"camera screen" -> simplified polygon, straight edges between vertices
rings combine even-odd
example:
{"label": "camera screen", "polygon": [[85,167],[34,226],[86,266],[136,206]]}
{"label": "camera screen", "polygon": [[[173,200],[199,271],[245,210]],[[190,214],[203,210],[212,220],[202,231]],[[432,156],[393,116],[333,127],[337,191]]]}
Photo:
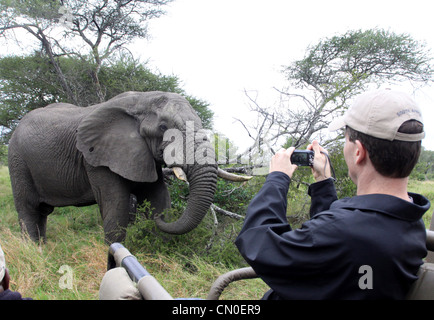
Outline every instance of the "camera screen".
{"label": "camera screen", "polygon": [[313,164],[312,162],[313,160],[314,153],[311,151],[306,150],[304,151],[295,150],[291,157],[291,162],[299,166],[309,166]]}
{"label": "camera screen", "polygon": [[294,162],[307,162],[308,160],[308,154],[306,153],[296,153],[298,154],[293,154],[292,158]]}

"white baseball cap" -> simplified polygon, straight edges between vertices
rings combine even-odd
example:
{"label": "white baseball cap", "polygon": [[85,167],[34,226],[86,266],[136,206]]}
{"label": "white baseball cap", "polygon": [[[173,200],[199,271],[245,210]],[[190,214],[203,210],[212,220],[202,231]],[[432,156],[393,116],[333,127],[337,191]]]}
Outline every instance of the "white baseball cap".
{"label": "white baseball cap", "polygon": [[3,253],[2,249],[0,245],[0,283],[3,279],[5,274],[6,265],[4,251]]}
{"label": "white baseball cap", "polygon": [[398,130],[403,123],[409,120],[416,120],[423,123],[421,110],[415,101],[408,94],[398,91],[387,89],[381,89],[367,92],[360,95],[342,117],[337,118],[330,123],[329,128],[330,131],[335,131],[344,127],[348,126],[355,130],[370,136],[391,141],[396,140],[413,142],[422,140],[425,136],[425,132],[414,134],[409,134],[398,132]]}

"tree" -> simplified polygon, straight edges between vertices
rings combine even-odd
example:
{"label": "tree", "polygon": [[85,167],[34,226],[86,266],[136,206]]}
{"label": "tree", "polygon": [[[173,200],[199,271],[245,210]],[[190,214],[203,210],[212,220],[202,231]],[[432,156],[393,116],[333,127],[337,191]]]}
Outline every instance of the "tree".
{"label": "tree", "polygon": [[424,150],[426,149],[422,147],[421,154],[418,162],[411,174],[410,177],[411,178],[418,180],[433,180],[434,178],[434,151],[428,150]]}
{"label": "tree", "polygon": [[[38,53],[22,57],[15,56],[0,58],[0,116],[1,140],[7,142],[11,133],[22,117],[31,110],[46,106],[51,103],[68,101],[68,97],[61,88],[53,67],[49,62],[49,58]],[[184,95],[201,118],[203,126],[208,129],[212,128],[213,113],[208,107],[208,103],[185,93],[181,87],[179,79],[175,76],[166,76],[151,70],[137,60],[121,56],[119,60],[110,64],[104,64],[100,71],[100,85],[105,88],[107,100],[125,91],[161,91],[174,92]],[[79,105],[86,106],[98,103],[99,99],[95,94],[92,77],[87,71],[87,66],[79,58],[69,57],[59,57],[57,61],[70,85],[78,94],[77,99]]]}
{"label": "tree", "polygon": [[[432,58],[429,51],[424,44],[417,41],[407,34],[397,34],[383,30],[374,29],[365,31],[349,31],[344,34],[321,40],[315,45],[308,47],[304,58],[292,63],[283,71],[289,81],[288,87],[278,91],[280,95],[280,102],[277,107],[267,108],[259,105],[254,97],[248,96],[252,103],[252,110],[258,113],[259,130],[254,138],[256,142],[259,138],[267,140],[269,144],[276,144],[299,147],[305,145],[315,135],[326,144],[330,142],[321,138],[321,131],[327,127],[333,117],[338,116],[346,110],[351,99],[357,94],[367,89],[369,85],[387,82],[407,81],[413,84],[425,84],[432,81],[434,72],[431,63]],[[279,140],[283,136],[285,141]]]}
{"label": "tree", "polygon": [[7,57],[0,59],[0,116],[1,140],[7,140],[12,129],[16,126],[18,122],[27,112],[36,108],[43,107],[53,102],[60,101],[61,97],[59,94],[57,77],[50,69],[46,59],[38,55],[30,57]]}
{"label": "tree", "polygon": [[57,1],[49,0],[0,0],[0,35],[7,36],[13,35],[13,29],[23,29],[37,40],[53,67],[64,94],[70,102],[78,104],[78,94],[71,86],[60,65],[58,60],[60,56],[78,57],[88,68],[100,102],[105,100],[106,93],[100,82],[99,75],[104,62],[117,52],[125,48],[126,44],[137,38],[147,38],[147,21],[160,16],[164,13],[162,7],[174,0],[106,0],[102,1],[68,0]]}
{"label": "tree", "polygon": [[169,76],[163,75],[157,72],[153,72],[138,61],[128,56],[124,57],[121,56],[119,60],[109,65],[103,66],[100,72],[101,84],[106,90],[106,94],[107,98],[111,98],[125,91],[162,91],[173,92],[181,94],[185,97],[196,111],[202,122],[203,127],[207,129],[212,129],[214,112],[209,107],[209,103],[201,99],[192,96],[185,92],[181,87],[180,81],[178,77],[173,75]]}
{"label": "tree", "polygon": [[[12,37],[17,29],[23,30],[34,38],[41,48],[31,56],[1,58],[0,83],[0,93],[3,102],[0,107],[0,120],[1,136],[6,140],[22,116],[33,109],[55,102],[68,102],[81,106],[87,106],[102,102],[122,92],[130,90],[143,91],[158,90],[175,92],[186,95],[179,85],[179,79],[175,76],[165,76],[152,72],[133,57],[126,49],[126,45],[135,39],[148,37],[147,22],[164,14],[162,7],[174,0],[106,0],[102,1],[66,0],[59,1],[47,0],[22,0],[18,1],[0,0],[0,36]],[[206,128],[211,128],[213,113],[208,107],[208,103],[195,97],[186,96],[198,113]],[[17,38],[18,42],[26,40]]]}

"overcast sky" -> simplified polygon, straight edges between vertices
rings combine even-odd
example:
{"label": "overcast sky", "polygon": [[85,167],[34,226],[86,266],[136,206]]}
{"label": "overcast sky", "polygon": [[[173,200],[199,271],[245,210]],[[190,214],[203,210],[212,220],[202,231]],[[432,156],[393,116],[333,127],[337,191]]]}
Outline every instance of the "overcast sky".
{"label": "overcast sky", "polygon": [[[209,103],[215,114],[214,129],[230,138],[239,148],[240,153],[253,143],[241,124],[233,119],[238,118],[253,124],[254,117],[248,111],[249,101],[244,92],[248,91],[262,107],[275,105],[279,97],[273,87],[281,89],[287,85],[281,71],[283,67],[296,60],[302,59],[308,46],[315,44],[321,39],[343,34],[349,30],[380,28],[397,33],[408,33],[416,40],[426,43],[434,54],[434,20],[432,16],[431,3],[427,0],[366,0],[359,2],[344,0],[317,0],[305,1],[283,0],[176,0],[167,7],[167,15],[149,22],[151,39],[138,41],[129,47],[136,57],[140,56],[143,61],[149,60],[148,66],[166,75],[175,75],[179,77],[186,92]],[[424,147],[434,151],[434,87],[427,87],[416,92],[410,86],[400,88],[414,95],[422,109],[427,136],[423,142]],[[17,49],[9,44],[0,49],[3,54],[16,54]]]}
{"label": "overcast sky", "polygon": [[[271,105],[278,98],[272,87],[282,88],[286,84],[281,73],[282,67],[302,58],[308,46],[317,43],[319,39],[342,34],[349,30],[381,28],[397,33],[407,33],[417,40],[426,42],[429,48],[434,48],[434,21],[429,1],[367,0],[360,2],[342,0],[324,1],[254,0],[175,0],[168,8],[167,15],[150,22],[150,33],[152,38],[148,41],[139,41],[134,48],[135,54],[139,52],[143,60],[149,59],[149,66],[158,70],[164,74],[173,74],[179,76],[187,93],[209,102],[211,108],[215,113],[215,129],[225,134],[242,149],[251,144],[245,130],[233,118],[248,119],[248,100],[244,93],[245,89],[258,95],[258,101],[264,105]],[[427,137],[422,144],[428,149],[434,150],[434,88],[426,88],[414,94],[423,110]]]}

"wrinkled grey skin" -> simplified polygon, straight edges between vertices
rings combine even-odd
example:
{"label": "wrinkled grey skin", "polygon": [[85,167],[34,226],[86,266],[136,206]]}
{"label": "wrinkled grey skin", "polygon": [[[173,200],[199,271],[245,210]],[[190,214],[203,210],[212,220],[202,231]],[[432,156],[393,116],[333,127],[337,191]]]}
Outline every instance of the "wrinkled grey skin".
{"label": "wrinkled grey skin", "polygon": [[[125,237],[125,229],[129,221],[130,194],[135,195],[139,204],[147,198],[157,215],[170,206],[170,197],[163,179],[162,169],[164,148],[176,142],[163,141],[164,132],[171,127],[183,131],[185,143],[186,121],[194,121],[194,130],[201,130],[201,121],[189,103],[178,94],[158,92],[126,92],[106,102],[85,108],[63,103],[57,103],[31,112],[23,118],[12,136],[9,146],[9,167],[15,204],[22,229],[28,232],[32,240],[45,240],[47,217],[55,207],[70,206],[85,206],[97,203],[100,209],[107,243],[122,241]],[[165,232],[176,234],[188,233],[199,224],[212,202],[217,180],[217,166],[210,161],[205,164],[182,165],[189,182],[190,192],[186,210],[177,221],[168,224],[160,217],[156,218],[157,226]],[[194,149],[208,150],[203,154],[214,157],[210,142],[202,141],[193,145]],[[196,150],[186,150],[191,153]]]}

